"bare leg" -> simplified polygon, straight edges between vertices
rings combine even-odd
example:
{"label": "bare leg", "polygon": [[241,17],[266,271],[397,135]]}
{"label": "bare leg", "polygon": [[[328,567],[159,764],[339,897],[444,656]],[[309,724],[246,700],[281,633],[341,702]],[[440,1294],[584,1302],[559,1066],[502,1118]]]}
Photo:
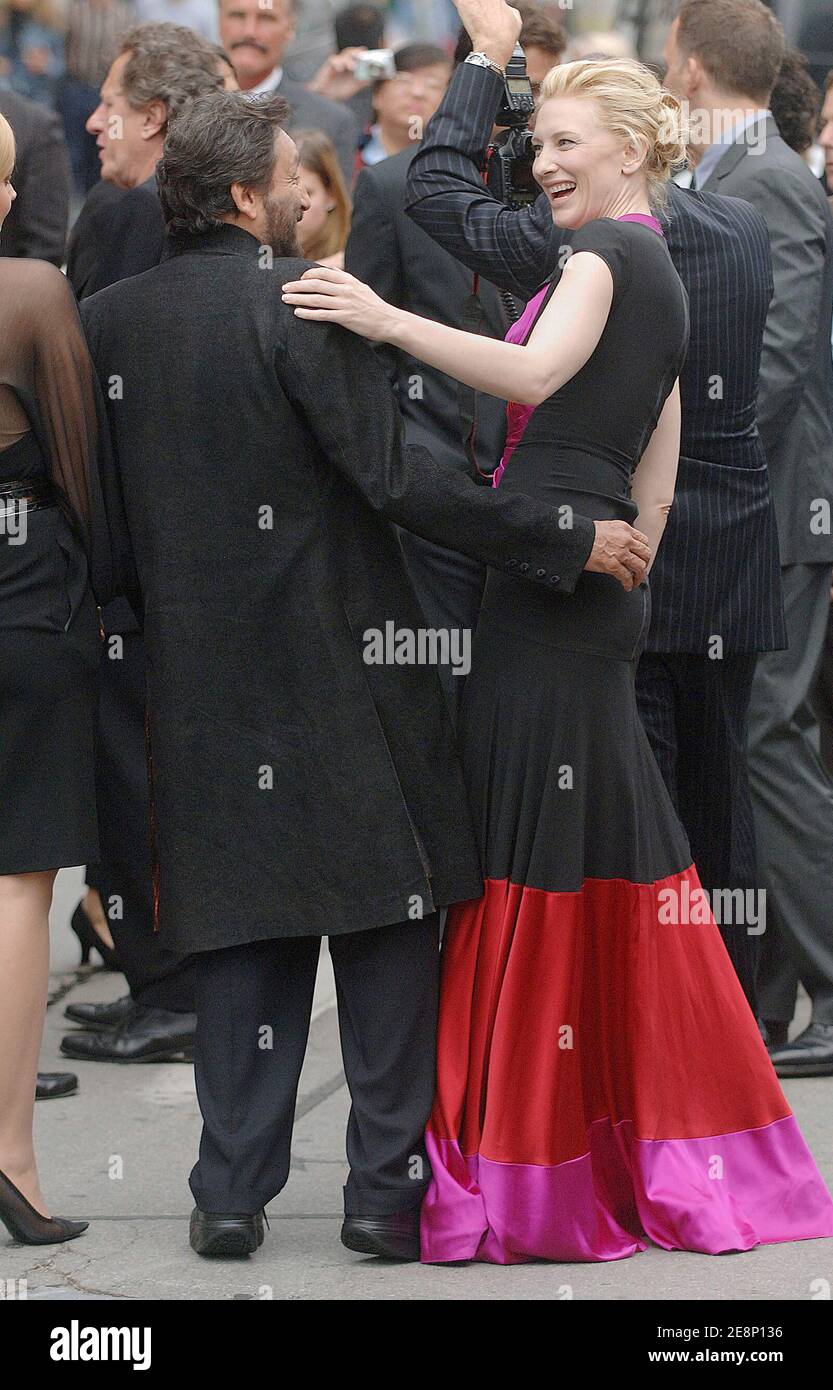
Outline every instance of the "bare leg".
{"label": "bare leg", "polygon": [[55,877],[54,870],[34,873],[0,876],[0,1168],[42,1216],[50,1215],[40,1190],[33,1143],[33,1118],[37,1071],[47,1000],[49,960],[48,916]]}
{"label": "bare leg", "polygon": [[109,928],[109,924],[102,905],[100,896],[96,888],[88,888],[83,903],[84,910],[96,933],[107,947],[114,950],[114,942]]}

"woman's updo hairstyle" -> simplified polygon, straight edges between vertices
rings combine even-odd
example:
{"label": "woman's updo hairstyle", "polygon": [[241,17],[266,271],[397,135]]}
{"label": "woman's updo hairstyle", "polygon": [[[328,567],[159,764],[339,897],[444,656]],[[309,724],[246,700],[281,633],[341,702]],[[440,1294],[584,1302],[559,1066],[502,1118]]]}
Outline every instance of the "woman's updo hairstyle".
{"label": "woman's updo hairstyle", "polygon": [[15,148],[15,141],[12,129],[5,117],[0,113],[0,182],[10,178],[14,167],[16,155]]}
{"label": "woman's updo hairstyle", "polygon": [[649,202],[657,210],[663,211],[667,202],[666,185],[673,171],[687,163],[686,142],[682,107],[675,97],[663,87],[653,72],[643,64],[631,59],[588,59],[555,66],[549,70],[541,86],[541,101],[557,96],[589,97],[594,100],[603,126],[624,140],[632,140],[646,149],[644,164]]}

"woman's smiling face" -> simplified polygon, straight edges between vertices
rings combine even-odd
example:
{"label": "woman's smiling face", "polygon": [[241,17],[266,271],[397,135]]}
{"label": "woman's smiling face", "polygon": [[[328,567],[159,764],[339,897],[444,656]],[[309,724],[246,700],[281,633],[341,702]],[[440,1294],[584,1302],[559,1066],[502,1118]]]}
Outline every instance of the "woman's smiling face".
{"label": "woman's smiling face", "polygon": [[575,229],[598,217],[607,215],[607,209],[617,205],[629,182],[623,171],[623,163],[628,160],[628,145],[601,123],[595,102],[589,97],[565,96],[544,98],[536,114],[532,143],[535,154],[532,174],[549,198],[553,220],[560,228]]}

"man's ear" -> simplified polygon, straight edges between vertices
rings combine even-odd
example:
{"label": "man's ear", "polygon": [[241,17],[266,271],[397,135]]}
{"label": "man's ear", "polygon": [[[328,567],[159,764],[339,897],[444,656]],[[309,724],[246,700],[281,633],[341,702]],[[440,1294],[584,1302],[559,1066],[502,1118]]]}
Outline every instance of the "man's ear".
{"label": "man's ear", "polygon": [[702,91],[708,80],[706,72],[696,55],[689,55],[682,66],[681,73],[686,95],[692,96],[699,91]]}
{"label": "man's ear", "polygon": [[257,218],[259,210],[255,191],[249,187],[238,182],[234,182],[229,189],[239,216],[253,221]]}
{"label": "man's ear", "polygon": [[161,100],[152,100],[144,109],[143,119],[141,131],[142,138],[149,140],[163,132],[168,119],[168,112],[165,102]]}

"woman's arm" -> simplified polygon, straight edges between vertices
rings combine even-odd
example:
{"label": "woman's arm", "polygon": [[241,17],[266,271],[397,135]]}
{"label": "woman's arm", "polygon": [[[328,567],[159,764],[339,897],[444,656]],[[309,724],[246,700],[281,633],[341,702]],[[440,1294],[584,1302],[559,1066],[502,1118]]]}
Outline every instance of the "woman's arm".
{"label": "woman's arm", "polygon": [[656,427],[632,477],[631,494],[639,509],[634,525],[648,537],[652,553],[649,569],[655,559],[673,501],[680,449],[681,412],[679,385],[678,380],[666,400]]}
{"label": "woman's arm", "polygon": [[458,330],[386,304],[364,284],[343,272],[312,267],[300,280],[288,282],[283,287],[283,301],[296,306],[296,316],[334,322],[372,340],[387,342],[459,381],[499,398],[537,406],[573,377],[589,359],[603,332],[613,298],[613,277],[605,261],[591,252],[578,252],[568,258],[558,284],[526,345],[513,344]]}

